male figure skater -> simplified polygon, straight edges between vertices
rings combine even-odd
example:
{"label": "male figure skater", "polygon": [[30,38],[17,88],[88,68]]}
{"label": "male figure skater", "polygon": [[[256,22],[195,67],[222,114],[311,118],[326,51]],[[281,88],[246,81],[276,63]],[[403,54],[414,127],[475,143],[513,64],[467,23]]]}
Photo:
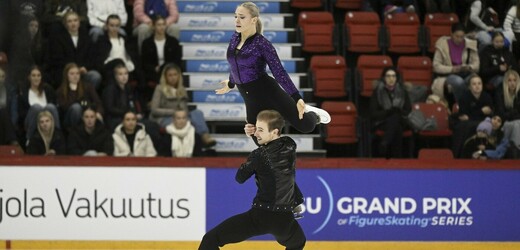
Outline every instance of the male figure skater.
{"label": "male figure skater", "polygon": [[249,156],[246,162],[242,164],[238,170],[235,178],[237,182],[243,183],[254,175],[257,187],[257,193],[253,201],[252,208],[246,212],[230,217],[205,234],[198,250],[214,250],[227,244],[240,242],[257,235],[270,234],[274,235],[278,243],[285,246],[287,250],[296,250],[303,249],[306,239],[303,231],[294,217],[293,212],[294,207],[301,203],[301,196],[295,187],[295,176],[296,144],[291,137],[281,137],[281,132],[285,122],[283,117],[275,110],[263,110],[257,116],[255,136],[261,146],[253,151]]}

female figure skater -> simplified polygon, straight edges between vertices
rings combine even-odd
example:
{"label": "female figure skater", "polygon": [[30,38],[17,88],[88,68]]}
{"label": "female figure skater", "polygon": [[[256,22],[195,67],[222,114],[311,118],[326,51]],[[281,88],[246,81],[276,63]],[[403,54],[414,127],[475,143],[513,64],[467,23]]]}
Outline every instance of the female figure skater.
{"label": "female figure skater", "polygon": [[[262,34],[262,25],[259,15],[259,8],[253,2],[244,2],[237,7],[235,13],[235,24],[236,32],[232,37],[227,50],[227,59],[230,65],[230,78],[221,82],[223,87],[216,90],[216,94],[224,94],[230,91],[236,85],[245,102],[247,115],[245,127],[253,132],[257,114],[262,110],[271,109],[278,111],[294,128],[303,133],[308,133],[314,130],[317,123],[328,124],[331,119],[329,114],[325,110],[306,105],[291,79],[283,67],[274,47]],[[269,76],[266,71],[266,65],[268,65],[275,79]]]}

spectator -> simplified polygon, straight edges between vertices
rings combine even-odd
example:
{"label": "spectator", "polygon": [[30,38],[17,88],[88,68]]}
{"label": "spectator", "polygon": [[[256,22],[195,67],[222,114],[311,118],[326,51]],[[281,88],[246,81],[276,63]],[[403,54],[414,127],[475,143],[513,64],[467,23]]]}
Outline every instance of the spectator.
{"label": "spectator", "polygon": [[471,73],[475,73],[479,71],[480,62],[478,54],[476,41],[465,38],[464,26],[460,23],[452,24],[451,31],[451,36],[444,36],[439,38],[436,43],[436,48],[433,59],[433,70],[436,76],[432,85],[432,92],[437,95],[446,99],[451,108],[455,102],[459,102],[459,100],[467,89],[466,84],[467,78]]}
{"label": "spectator", "polygon": [[165,22],[166,33],[170,36],[179,38],[180,28],[176,25],[179,18],[179,12],[177,7],[176,0],[135,0],[133,5],[134,21],[133,27],[134,25],[133,35],[138,37],[138,44],[139,52],[141,52],[141,47],[144,40],[152,35],[154,27],[152,25],[154,16],[161,16]]}
{"label": "spectator", "polygon": [[46,110],[42,110],[38,115],[37,120],[38,125],[37,128],[38,132],[33,135],[29,141],[26,152],[31,155],[42,155],[49,156],[60,155],[64,155],[66,151],[65,138],[59,129],[56,125],[55,120],[50,112]]}
{"label": "spectator", "polygon": [[96,117],[97,112],[94,107],[90,106],[85,108],[82,114],[82,124],[71,128],[67,141],[67,149],[68,154],[72,155],[95,156],[108,156],[112,155],[114,148],[113,139],[110,132],[105,127]]}
{"label": "spectator", "polygon": [[10,119],[7,109],[3,108],[0,108],[0,145],[12,145],[19,146],[19,141],[18,143],[17,137],[13,124]]}
{"label": "spectator", "polygon": [[380,80],[372,93],[370,101],[370,117],[373,129],[379,129],[385,132],[379,144],[379,151],[380,155],[389,158],[401,157],[402,153],[402,134],[407,125],[407,117],[411,110],[411,104],[407,92],[403,86],[397,70],[392,67],[388,67],[383,70]]}
{"label": "spectator", "polygon": [[172,142],[171,143],[171,151],[173,157],[187,157],[200,156],[202,153],[200,141],[200,137],[196,134],[195,129],[188,119],[188,110],[180,108],[174,111],[172,123],[166,126],[167,133],[171,135]]}
{"label": "spectator", "polygon": [[84,107],[89,106],[95,106],[97,111],[95,115],[98,120],[103,121],[103,109],[101,100],[92,86],[88,84],[84,84],[80,77],[80,67],[74,63],[68,63],[63,70],[63,76],[61,84],[57,91],[57,102],[59,107],[60,115],[63,120],[63,124],[66,129],[78,125],[81,120]]}
{"label": "spectator", "polygon": [[130,46],[127,42],[126,37],[121,35],[118,31],[121,25],[121,20],[119,16],[110,14],[106,20],[106,33],[100,37],[96,47],[97,47],[96,64],[103,73],[106,80],[105,85],[110,85],[110,81],[114,79],[113,74],[114,66],[122,62],[123,62],[128,70],[132,74],[131,79],[137,79],[136,73],[134,72],[136,68],[128,49]]}
{"label": "spectator", "polygon": [[520,47],[518,43],[520,42],[520,1],[517,0],[517,3],[511,7],[508,11],[503,24],[504,34],[509,41],[515,41],[512,44],[513,51],[515,55],[517,60],[520,60]]}
{"label": "spectator", "polygon": [[486,118],[484,121],[480,122],[476,129],[476,134],[467,139],[463,147],[463,152],[461,158],[471,159],[476,151],[481,151],[486,150],[495,149],[495,145],[491,142],[490,138],[492,131],[492,124],[490,118]]}
{"label": "spectator", "polygon": [[471,135],[481,121],[483,121],[486,117],[490,117],[493,112],[493,100],[487,93],[483,91],[483,86],[481,78],[476,74],[472,74],[469,79],[469,91],[465,91],[459,103],[458,121],[454,124],[454,128],[452,150],[455,157],[460,157],[464,143]]}
{"label": "spectator", "polygon": [[145,128],[143,124],[137,123],[137,114],[131,111],[125,113],[123,120],[121,124],[117,126],[112,136],[114,141],[114,156],[125,156],[148,157],[153,157],[157,155],[157,154],[150,136],[146,133]]}
{"label": "spectator", "polygon": [[51,37],[51,44],[50,46],[51,52],[49,64],[57,83],[59,83],[62,79],[63,70],[68,63],[74,63],[78,66],[84,82],[90,84],[96,89],[98,89],[102,79],[101,75],[98,71],[94,70],[94,62],[92,59],[94,52],[94,46],[88,37],[86,29],[80,26],[80,18],[77,13],[72,11],[66,13],[63,18],[63,24],[65,28],[58,31],[55,36]]}
{"label": "spectator", "polygon": [[503,129],[503,138],[494,150],[488,150],[478,151],[473,154],[473,159],[501,159],[505,158],[512,159],[520,159],[520,123],[519,119],[514,121],[508,121],[504,123]]}
{"label": "spectator", "polygon": [[[49,46],[46,38],[42,34],[42,28],[39,21],[35,18],[31,18],[28,24],[29,41],[30,43],[29,47],[31,48],[28,51],[32,60],[30,65],[36,65],[40,67],[43,71],[42,73],[47,73],[47,66],[48,46]],[[51,80],[46,77],[46,79]]]}
{"label": "spectator", "polygon": [[45,33],[47,36],[51,36],[55,34],[64,28],[61,24],[64,16],[68,12],[73,12],[77,13],[80,19],[82,26],[87,27],[88,23],[87,10],[87,6],[85,0],[46,0],[45,3],[43,19],[43,23],[45,27]]}
{"label": "spectator", "polygon": [[482,77],[484,84],[489,87],[486,89],[493,90],[498,89],[504,80],[504,74],[507,70],[512,69],[517,69],[518,65],[513,55],[510,50],[504,47],[504,35],[500,32],[494,32],[492,40],[492,44],[488,45],[484,49],[480,51],[480,76]]}
{"label": "spectator", "polygon": [[492,40],[491,35],[499,25],[498,13],[490,6],[490,0],[473,0],[467,14],[465,18],[465,24],[469,37],[475,37],[478,41],[479,49],[480,49],[490,44]]}
{"label": "spectator", "polygon": [[[93,42],[96,43],[99,37],[104,33],[103,29],[106,29],[105,23],[109,17],[109,16],[114,15],[119,16],[122,26],[126,25],[128,17],[125,6],[124,0],[86,0],[87,8],[88,18],[91,28],[89,33],[91,37]],[[126,35],[125,29],[118,27],[118,32],[124,35]]]}
{"label": "spectator", "polygon": [[106,123],[109,129],[112,131],[118,126],[123,119],[124,115],[127,111],[131,111],[135,112],[138,120],[142,120],[143,116],[141,103],[134,88],[128,85],[129,74],[128,70],[124,64],[117,64],[114,69],[114,75],[115,81],[104,89],[102,94],[103,104],[106,111]]}
{"label": "spectator", "polygon": [[501,87],[496,90],[495,97],[495,101],[496,113],[502,117],[504,121],[512,121],[520,119],[520,77],[517,71],[513,70],[507,70],[504,76],[504,81]]}
{"label": "spectator", "polygon": [[54,90],[50,85],[43,82],[42,79],[42,72],[38,66],[33,66],[28,77],[27,84],[21,88],[18,99],[19,103],[18,104],[19,126],[25,128],[27,142],[33,135],[36,130],[38,122],[38,116],[41,111],[46,110],[50,112],[53,116],[53,124],[59,129],[61,128],[58,110],[56,106],[56,94]]}
{"label": "spectator", "polygon": [[[159,124],[161,128],[163,128],[172,123],[173,115],[176,108],[179,107],[183,109],[187,109],[188,96],[183,84],[182,73],[180,67],[174,64],[166,64],[163,69],[159,85],[155,89],[151,103],[151,107],[150,120]],[[217,143],[211,136],[202,111],[195,109],[189,112],[191,124],[195,127],[196,132],[201,136],[204,146],[209,147],[213,146]]]}
{"label": "spectator", "polygon": [[154,32],[152,36],[144,40],[142,47],[142,63],[146,81],[151,81],[157,84],[160,79],[162,66],[168,63],[174,63],[177,65],[182,65],[182,49],[179,42],[176,38],[165,33],[166,21],[162,16],[156,16],[153,20],[153,28]]}

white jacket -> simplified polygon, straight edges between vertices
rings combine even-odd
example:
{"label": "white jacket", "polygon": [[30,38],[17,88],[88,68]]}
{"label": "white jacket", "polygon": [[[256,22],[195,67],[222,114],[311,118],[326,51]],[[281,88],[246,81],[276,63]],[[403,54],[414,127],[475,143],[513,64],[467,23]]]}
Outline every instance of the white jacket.
{"label": "white jacket", "polygon": [[123,27],[126,25],[128,17],[125,6],[125,0],[87,0],[87,5],[88,9],[87,14],[90,24],[97,27],[104,27],[107,17],[112,14],[116,14],[120,17],[121,21],[121,26]]}
{"label": "white jacket", "polygon": [[157,155],[157,154],[150,136],[146,133],[144,125],[139,123],[137,125],[142,127],[136,134],[133,147],[134,151],[132,155],[130,149],[130,148],[126,137],[122,130],[122,124],[118,125],[115,130],[112,136],[114,141],[114,149],[113,156],[125,156],[148,157],[153,157]]}

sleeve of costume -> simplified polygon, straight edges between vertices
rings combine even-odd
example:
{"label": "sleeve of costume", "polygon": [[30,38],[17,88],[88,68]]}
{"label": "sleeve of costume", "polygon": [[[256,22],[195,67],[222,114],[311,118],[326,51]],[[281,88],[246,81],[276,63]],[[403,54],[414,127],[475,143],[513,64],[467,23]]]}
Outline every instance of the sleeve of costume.
{"label": "sleeve of costume", "polygon": [[246,162],[242,164],[241,165],[236,174],[235,179],[238,183],[242,184],[243,183],[251,177],[255,172],[258,165],[261,164],[260,150],[262,150],[259,148],[255,150],[249,155],[249,156]]}
{"label": "sleeve of costume", "polygon": [[287,94],[289,94],[296,102],[300,99],[302,99],[301,95],[299,94],[298,90],[290,78],[288,74],[283,66],[281,61],[274,47],[267,39],[263,39],[263,41],[260,45],[260,48],[258,48],[261,52],[274,77]]}

